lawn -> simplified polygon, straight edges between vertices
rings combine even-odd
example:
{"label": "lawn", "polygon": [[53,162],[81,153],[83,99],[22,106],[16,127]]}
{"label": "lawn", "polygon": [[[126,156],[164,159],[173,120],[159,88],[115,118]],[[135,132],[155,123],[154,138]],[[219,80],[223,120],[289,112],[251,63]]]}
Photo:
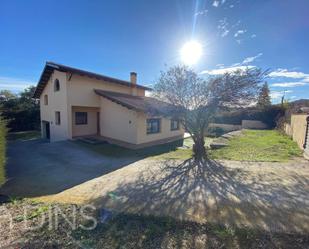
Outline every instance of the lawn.
{"label": "lawn", "polygon": [[[227,147],[215,150],[210,150],[209,147],[214,138],[205,137],[205,145],[208,149],[209,156],[213,159],[222,159],[240,161],[251,161],[274,162],[286,162],[294,157],[301,156],[302,152],[298,147],[296,143],[287,136],[282,134],[276,130],[244,130],[242,136],[232,138]],[[192,138],[185,138],[182,146],[176,143],[154,146],[149,148],[134,150],[126,149],[115,145],[105,144],[94,145],[77,142],[95,151],[106,156],[117,157],[152,157],[159,160],[185,160],[192,157],[192,150],[193,142]]]}
{"label": "lawn", "polygon": [[254,161],[277,162],[283,162],[293,158],[294,157],[301,156],[302,151],[298,148],[297,144],[288,137],[275,130],[244,130],[242,136],[232,138],[229,142],[227,147],[220,149],[211,151],[211,157],[215,159],[223,159],[241,161]]}
{"label": "lawn", "polygon": [[41,133],[40,132],[40,131],[35,130],[30,130],[32,131],[13,132],[9,132],[7,136],[7,139],[10,140],[24,140],[22,141],[28,140],[40,138]]}
{"label": "lawn", "polygon": [[5,179],[5,172],[6,154],[6,127],[3,121],[0,120],[0,185],[4,183]]}
{"label": "lawn", "polygon": [[[215,150],[210,150],[209,147],[214,138],[205,137],[205,145],[208,149],[209,156],[213,159],[220,159],[240,161],[250,161],[273,162],[285,162],[289,160],[302,155],[302,152],[294,141],[293,141],[287,136],[275,130],[244,130],[242,136],[232,138],[229,142],[227,147]],[[184,141],[184,146],[168,152],[156,155],[154,158],[159,159],[187,159],[192,157],[192,150],[193,142],[191,138],[186,138]]]}

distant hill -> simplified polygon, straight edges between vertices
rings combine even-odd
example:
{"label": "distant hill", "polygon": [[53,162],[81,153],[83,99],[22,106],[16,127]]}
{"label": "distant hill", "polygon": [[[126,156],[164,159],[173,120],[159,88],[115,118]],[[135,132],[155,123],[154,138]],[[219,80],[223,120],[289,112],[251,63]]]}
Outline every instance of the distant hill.
{"label": "distant hill", "polygon": [[297,105],[301,105],[305,107],[309,107],[309,99],[299,99],[301,100],[297,100],[290,102],[290,104]]}
{"label": "distant hill", "polygon": [[309,99],[299,99],[301,100],[297,100],[295,101],[289,102],[288,111],[290,114],[295,113],[300,113],[304,112],[300,109],[303,107],[309,107]]}

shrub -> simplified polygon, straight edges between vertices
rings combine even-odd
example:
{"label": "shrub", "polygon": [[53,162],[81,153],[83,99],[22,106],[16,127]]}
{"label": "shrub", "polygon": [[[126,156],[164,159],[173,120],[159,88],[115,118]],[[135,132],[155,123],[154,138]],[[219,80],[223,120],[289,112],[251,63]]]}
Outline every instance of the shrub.
{"label": "shrub", "polygon": [[217,115],[215,118],[214,122],[217,123],[231,124],[236,125],[240,125],[243,119],[244,120],[258,120],[263,122],[269,126],[269,128],[274,128],[276,127],[276,123],[279,118],[284,115],[284,110],[285,109],[280,106],[271,106],[263,109],[253,108],[249,108],[232,111],[227,112],[223,112]]}
{"label": "shrub", "polygon": [[219,127],[209,127],[206,132],[206,136],[213,137],[217,137],[221,136],[225,133],[224,129],[223,129]]}
{"label": "shrub", "polygon": [[2,185],[5,181],[5,172],[6,154],[6,133],[7,131],[6,126],[4,121],[0,120],[0,185]]}

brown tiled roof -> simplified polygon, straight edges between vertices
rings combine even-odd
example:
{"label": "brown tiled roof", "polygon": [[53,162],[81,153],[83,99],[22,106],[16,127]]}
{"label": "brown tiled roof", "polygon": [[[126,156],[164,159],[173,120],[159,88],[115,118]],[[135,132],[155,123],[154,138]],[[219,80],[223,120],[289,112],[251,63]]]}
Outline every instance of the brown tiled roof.
{"label": "brown tiled roof", "polygon": [[127,94],[113,92],[96,89],[94,89],[95,93],[103,97],[123,106],[129,109],[131,109],[142,112],[149,113],[153,115],[167,115],[172,112],[173,109],[175,109],[173,105],[167,103],[162,101],[160,101],[154,98],[142,96],[135,96]]}
{"label": "brown tiled roof", "polygon": [[[131,86],[130,82],[114,78],[99,74],[67,66],[52,62],[46,62],[46,64],[41,75],[39,82],[38,82],[36,90],[33,97],[35,98],[39,98],[50,77],[54,70],[57,70],[63,72],[68,72],[74,74],[78,74],[82,76],[85,76],[96,79],[110,82],[126,86]],[[147,90],[151,90],[153,89],[140,85],[136,85],[136,87],[142,89]]]}

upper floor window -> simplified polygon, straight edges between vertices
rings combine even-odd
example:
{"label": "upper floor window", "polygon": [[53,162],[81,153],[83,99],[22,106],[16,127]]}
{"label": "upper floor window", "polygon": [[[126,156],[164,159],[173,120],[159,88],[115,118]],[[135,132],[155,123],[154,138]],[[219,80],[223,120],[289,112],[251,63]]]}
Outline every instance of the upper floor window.
{"label": "upper floor window", "polygon": [[61,124],[61,120],[60,113],[61,112],[57,111],[55,113],[55,123],[56,125],[60,125]]}
{"label": "upper floor window", "polygon": [[159,133],[161,128],[160,125],[161,127],[161,119],[147,119],[147,134],[150,134]]}
{"label": "upper floor window", "polygon": [[172,132],[174,130],[179,130],[180,127],[179,122],[178,120],[171,120],[171,128]]}
{"label": "upper floor window", "polygon": [[54,84],[54,91],[60,91],[60,83],[58,79],[55,79]]}
{"label": "upper floor window", "polygon": [[78,125],[86,125],[87,123],[87,112],[75,112],[75,124]]}
{"label": "upper floor window", "polygon": [[48,105],[48,95],[44,95],[44,105]]}

